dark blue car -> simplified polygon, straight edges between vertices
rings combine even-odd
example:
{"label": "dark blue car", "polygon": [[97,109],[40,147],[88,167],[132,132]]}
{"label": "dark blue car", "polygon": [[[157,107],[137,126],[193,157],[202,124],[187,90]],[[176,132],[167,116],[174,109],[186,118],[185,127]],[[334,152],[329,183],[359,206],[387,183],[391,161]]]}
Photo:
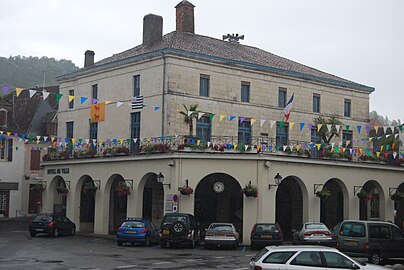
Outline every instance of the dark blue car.
{"label": "dark blue car", "polygon": [[119,228],[117,232],[116,238],[118,246],[122,246],[123,243],[131,243],[133,244],[138,243],[142,244],[146,246],[150,246],[154,244],[159,243],[159,236],[157,227],[149,220],[139,219],[133,219],[127,218],[129,219],[125,220]]}

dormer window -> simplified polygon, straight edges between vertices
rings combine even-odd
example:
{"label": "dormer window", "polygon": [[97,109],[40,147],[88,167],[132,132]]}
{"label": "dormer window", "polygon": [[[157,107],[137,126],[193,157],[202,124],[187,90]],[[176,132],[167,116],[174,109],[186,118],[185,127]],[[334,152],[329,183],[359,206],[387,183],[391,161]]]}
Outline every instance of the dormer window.
{"label": "dormer window", "polygon": [[0,127],[3,127],[7,125],[7,111],[4,109],[0,109]]}

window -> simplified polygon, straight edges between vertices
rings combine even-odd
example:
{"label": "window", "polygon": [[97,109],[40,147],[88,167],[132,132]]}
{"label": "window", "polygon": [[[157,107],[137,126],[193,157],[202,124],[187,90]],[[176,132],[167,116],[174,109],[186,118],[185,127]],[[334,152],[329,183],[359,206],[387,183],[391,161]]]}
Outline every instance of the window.
{"label": "window", "polygon": [[92,85],[92,98],[94,99],[98,99],[98,84],[94,84],[96,85]]}
{"label": "window", "polygon": [[334,252],[323,252],[324,257],[326,261],[328,268],[335,268],[352,269],[352,264],[355,263],[344,256],[338,253]]}
{"label": "window", "polygon": [[365,225],[362,223],[348,222],[346,222],[342,224],[339,234],[342,236],[357,237],[364,237],[365,235]]}
{"label": "window", "polygon": [[[140,137],[141,113],[139,112],[134,112],[136,113],[131,113],[131,139],[132,137],[131,144],[131,151],[133,154],[136,153],[139,148],[140,141],[139,143]],[[134,143],[133,139],[137,139],[135,138],[139,139],[135,142]]]}
{"label": "window", "polygon": [[391,229],[392,235],[392,239],[395,241],[402,241],[404,240],[404,236],[398,228],[394,227],[390,227]]}
{"label": "window", "polygon": [[0,161],[12,161],[13,153],[13,140],[11,139],[0,138]]}
{"label": "window", "polygon": [[369,226],[369,236],[370,238],[383,239],[390,239],[390,234],[389,227],[387,226],[381,226],[377,225],[379,226]]}
{"label": "window", "polygon": [[320,144],[321,142],[321,137],[316,128],[312,128],[311,131],[311,142],[315,143],[316,144]]}
{"label": "window", "polygon": [[206,142],[210,141],[211,135],[211,121],[210,117],[202,117],[196,121],[196,138],[200,140]]}
{"label": "window", "polygon": [[250,83],[246,82],[242,82],[241,87],[241,102],[249,102],[250,94]]}
{"label": "window", "polygon": [[319,267],[323,266],[320,255],[320,252],[314,251],[304,251],[300,253],[291,261],[291,263],[289,264],[293,265],[310,266],[315,267]]}
{"label": "window", "polygon": [[134,97],[142,95],[140,93],[140,75],[136,75],[132,78],[134,78]]}
{"label": "window", "polygon": [[283,108],[287,107],[286,106],[286,101],[287,103],[286,98],[287,92],[286,88],[279,88],[278,97],[278,107]]}
{"label": "window", "polygon": [[93,139],[97,140],[98,126],[98,122],[93,122],[95,123],[90,123],[90,140],[94,140]]}
{"label": "window", "polygon": [[351,117],[351,101],[347,99],[345,99],[344,102],[344,116],[347,117]]}
{"label": "window", "polygon": [[353,146],[352,142],[353,134],[352,136],[352,131],[345,131],[347,130],[343,131],[343,147],[350,148],[354,147]]}
{"label": "window", "polygon": [[209,97],[209,83],[210,77],[207,75],[201,75],[200,80],[200,96]]}
{"label": "window", "polygon": [[251,123],[248,119],[248,121],[243,121],[241,124],[239,120],[238,133],[238,144],[243,144],[247,145],[251,144]]}
{"label": "window", "polygon": [[6,126],[7,124],[7,111],[3,109],[0,109],[0,126]]}
{"label": "window", "polygon": [[[69,103],[68,107],[69,109],[73,109],[74,107],[74,99],[72,99]],[[69,90],[69,96],[74,96],[74,90]]]}
{"label": "window", "polygon": [[40,170],[40,160],[41,152],[40,150],[36,150],[32,149],[31,152],[30,169],[33,170]]}
{"label": "window", "polygon": [[285,252],[275,252],[268,255],[263,261],[263,263],[283,264],[284,264],[297,252],[295,251],[287,251]]}
{"label": "window", "polygon": [[283,122],[283,124],[282,126],[280,122],[277,122],[276,133],[276,146],[279,147],[283,147],[284,145],[288,145],[288,133],[289,129],[288,124],[287,124]]}
{"label": "window", "polygon": [[66,122],[66,138],[73,138],[73,132],[74,122]]}
{"label": "window", "polygon": [[320,113],[320,95],[316,94],[314,94],[313,97],[313,112],[318,113]]}

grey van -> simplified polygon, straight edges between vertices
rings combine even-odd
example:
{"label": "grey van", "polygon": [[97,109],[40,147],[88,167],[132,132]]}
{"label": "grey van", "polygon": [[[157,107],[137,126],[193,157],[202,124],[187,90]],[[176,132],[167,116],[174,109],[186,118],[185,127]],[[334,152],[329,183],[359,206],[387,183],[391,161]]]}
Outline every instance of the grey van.
{"label": "grey van", "polygon": [[347,220],[342,222],[338,235],[337,248],[344,253],[353,257],[366,257],[372,264],[379,264],[383,259],[394,258],[404,258],[404,235],[400,228],[394,224],[389,222],[377,221]]}

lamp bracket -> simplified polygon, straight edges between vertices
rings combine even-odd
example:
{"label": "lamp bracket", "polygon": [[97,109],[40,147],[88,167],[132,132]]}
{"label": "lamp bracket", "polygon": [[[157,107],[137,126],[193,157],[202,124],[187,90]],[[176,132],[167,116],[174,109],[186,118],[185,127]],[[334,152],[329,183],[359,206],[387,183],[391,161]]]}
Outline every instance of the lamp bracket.
{"label": "lamp bracket", "polygon": [[319,190],[318,189],[323,187],[323,184],[314,184],[314,194],[317,194],[315,193]]}
{"label": "lamp bracket", "polygon": [[124,179],[126,185],[130,187],[131,190],[133,190],[133,179]]}
{"label": "lamp bracket", "polygon": [[100,190],[101,180],[93,180],[94,186],[99,190]]}
{"label": "lamp bracket", "polygon": [[69,181],[64,181],[66,187],[70,192],[70,186],[71,182]]}
{"label": "lamp bracket", "polygon": [[363,186],[354,186],[354,196],[356,196],[358,192],[362,189]]}
{"label": "lamp bracket", "polygon": [[389,196],[390,196],[396,193],[397,192],[397,188],[393,188],[389,187]]}
{"label": "lamp bracket", "polygon": [[42,180],[37,182],[42,185],[43,189],[46,190],[46,181]]}

